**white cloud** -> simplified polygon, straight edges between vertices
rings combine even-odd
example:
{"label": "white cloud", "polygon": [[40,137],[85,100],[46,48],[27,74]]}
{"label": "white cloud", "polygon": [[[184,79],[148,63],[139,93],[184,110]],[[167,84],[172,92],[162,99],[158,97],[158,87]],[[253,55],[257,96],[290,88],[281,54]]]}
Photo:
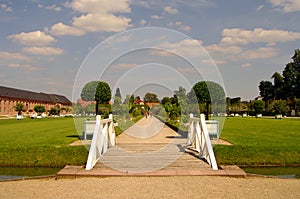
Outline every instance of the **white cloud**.
{"label": "white cloud", "polygon": [[300,33],[298,32],[291,32],[283,30],[273,29],[275,30],[266,30],[261,28],[257,28],[252,31],[251,30],[247,30],[236,28],[234,29],[224,29],[222,35],[223,37],[221,41],[221,44],[232,45],[246,45],[250,43],[265,43],[269,45],[273,45],[277,43],[278,42],[285,42],[294,41],[300,39]]}
{"label": "white cloud", "polygon": [[11,68],[21,69],[27,71],[33,71],[40,70],[40,69],[33,66],[29,64],[22,64],[16,63],[12,63],[7,65],[10,69]]}
{"label": "white cloud", "polygon": [[0,7],[3,11],[7,12],[11,12],[14,10],[6,4],[1,4]]}
{"label": "white cloud", "polygon": [[66,6],[72,8],[73,10],[84,14],[77,17],[74,17],[71,25],[66,25],[60,22],[54,25],[50,28],[50,33],[57,36],[66,35],[80,36],[85,34],[88,32],[118,32],[126,30],[130,25],[131,19],[123,16],[118,15],[114,15],[114,13],[130,13],[131,11],[129,4],[127,0],[109,0],[111,1],[103,0],[72,0],[74,1],[64,3]]}
{"label": "white cloud", "polygon": [[243,68],[248,68],[252,66],[253,65],[249,63],[246,63],[241,65]]}
{"label": "white cloud", "polygon": [[256,10],[257,12],[261,11],[264,7],[264,5],[259,5]]}
{"label": "white cloud", "polygon": [[50,47],[26,47],[22,49],[24,53],[36,55],[48,56],[53,55],[61,55],[63,53],[63,49]]}
{"label": "white cloud", "polygon": [[53,10],[57,12],[60,12],[62,10],[61,7],[59,7],[54,4],[52,5],[44,7],[49,10]]}
{"label": "white cloud", "polygon": [[19,53],[12,53],[4,51],[0,51],[0,60],[17,61],[30,61],[31,59],[30,57],[23,55]]}
{"label": "white cloud", "polygon": [[73,26],[84,30],[88,32],[98,32],[102,31],[111,32],[118,32],[126,30],[129,25],[129,23],[131,19],[124,17],[115,16],[110,14],[86,14],[88,15],[83,15],[79,17],[73,19]]}
{"label": "white cloud", "polygon": [[203,42],[201,40],[189,39],[185,39],[178,42],[172,43],[166,42],[161,44],[162,49],[165,49],[177,54],[177,53],[181,55],[187,55],[192,57],[196,57],[201,56],[200,52],[197,49],[201,48]]}
{"label": "white cloud", "polygon": [[147,23],[147,21],[143,19],[141,20],[140,21],[140,25],[143,26]]}
{"label": "white cloud", "polygon": [[205,47],[212,57],[217,57],[215,58],[222,59],[225,63],[225,60],[235,61],[242,60],[247,60],[264,59],[274,57],[278,55],[278,51],[276,48],[268,47],[263,47],[255,49],[244,50],[244,49],[238,46],[227,46],[212,44],[214,45],[205,46]]}
{"label": "white cloud", "polygon": [[65,35],[69,35],[80,36],[85,34],[85,31],[81,29],[74,27],[66,25],[62,23],[58,23],[54,25],[50,28],[50,33],[53,35],[60,36]]}
{"label": "white cloud", "polygon": [[57,6],[58,5],[53,4],[48,6],[45,6],[41,4],[38,4],[38,8],[44,8],[48,10],[52,10],[58,12],[59,12],[63,9],[62,8]]}
{"label": "white cloud", "polygon": [[235,59],[240,60],[247,60],[264,59],[274,57],[278,55],[278,50],[275,48],[266,47],[262,47],[254,50],[249,50],[245,51],[242,53],[236,56]]}
{"label": "white cloud", "polygon": [[169,14],[174,15],[178,13],[178,10],[175,8],[169,7],[171,6],[166,6],[164,9],[165,12]]}
{"label": "white cloud", "polygon": [[162,19],[164,17],[156,15],[152,15],[151,18],[152,19]]}
{"label": "white cloud", "polygon": [[26,33],[22,32],[23,33],[10,35],[7,38],[15,42],[19,43],[23,45],[34,46],[45,46],[50,44],[56,41],[53,37],[50,36],[45,34],[44,32],[38,31],[33,31],[35,32],[30,32]]}
{"label": "white cloud", "polygon": [[74,0],[71,2],[67,2],[66,5],[67,7],[71,7],[73,10],[78,11],[82,13],[130,13],[131,9],[130,10],[129,4],[127,0],[108,0],[110,1],[104,0]]}
{"label": "white cloud", "polygon": [[281,11],[286,13],[291,12],[293,12],[300,11],[300,1],[298,0],[269,0],[269,1],[276,10]]}
{"label": "white cloud", "polygon": [[243,51],[241,47],[237,46],[222,46],[214,44],[212,45],[210,45],[205,47],[209,53],[216,54],[228,55],[228,54],[232,55],[233,54],[238,54],[242,52]]}
{"label": "white cloud", "polygon": [[117,64],[112,66],[112,69],[117,70],[131,69],[139,65],[137,64],[131,63],[133,64],[129,63],[123,63],[121,64]]}
{"label": "white cloud", "polygon": [[187,32],[191,30],[190,26],[184,25],[183,25],[181,21],[176,21],[175,23],[171,22],[166,25],[173,28],[178,28],[180,30],[187,31]]}

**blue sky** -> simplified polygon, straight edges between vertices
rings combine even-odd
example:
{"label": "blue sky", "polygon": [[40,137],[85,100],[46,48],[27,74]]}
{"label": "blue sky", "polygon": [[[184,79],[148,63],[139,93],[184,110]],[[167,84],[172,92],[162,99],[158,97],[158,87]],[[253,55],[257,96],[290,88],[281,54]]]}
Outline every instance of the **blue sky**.
{"label": "blue sky", "polygon": [[[0,38],[0,85],[35,91],[62,94],[71,99],[78,96],[80,92],[80,88],[85,82],[76,83],[80,67],[84,66],[83,62],[99,43],[118,33],[117,39],[121,39],[120,34],[125,38],[126,34],[121,34],[125,31],[146,27],[156,27],[172,29],[189,36],[181,41],[169,41],[168,46],[184,49],[185,45],[189,44],[189,53],[193,54],[194,48],[189,41],[193,41],[204,47],[216,65],[222,78],[226,92],[229,97],[241,96],[243,100],[249,100],[258,96],[258,85],[261,80],[269,80],[273,73],[277,71],[281,73],[286,64],[291,61],[291,57],[295,49],[300,48],[300,28],[299,24],[300,10],[300,0],[258,0],[244,1],[232,0],[228,1],[214,0],[193,0],[185,1],[173,0],[167,1],[149,0],[145,1],[131,0],[81,0],[51,1],[26,0],[22,1],[0,1],[0,23],[1,27]],[[171,65],[181,63],[171,56],[158,55],[156,61],[160,63],[152,66],[148,63],[139,61],[141,54],[129,53],[127,57],[117,59],[118,65],[110,67],[115,70],[117,66],[126,67],[131,70],[140,64],[145,65],[159,71],[163,60],[170,59],[167,63]],[[153,84],[159,84],[164,77],[162,68],[160,75],[147,74],[151,77]],[[103,79],[114,82],[113,89],[121,76],[110,76],[108,72]],[[120,83],[122,95],[132,91],[126,89],[126,83]],[[184,83],[180,81],[173,81],[174,86],[168,87],[170,91]],[[144,77],[143,72],[137,69],[130,75]],[[182,64],[179,72],[186,73],[188,66]],[[134,39],[125,41],[127,46],[139,40]],[[147,52],[148,59],[152,58],[153,54]],[[140,92],[142,88],[134,88]],[[99,73],[95,76],[102,78]],[[150,44],[152,38],[148,36]],[[145,83],[145,89],[149,89]]]}

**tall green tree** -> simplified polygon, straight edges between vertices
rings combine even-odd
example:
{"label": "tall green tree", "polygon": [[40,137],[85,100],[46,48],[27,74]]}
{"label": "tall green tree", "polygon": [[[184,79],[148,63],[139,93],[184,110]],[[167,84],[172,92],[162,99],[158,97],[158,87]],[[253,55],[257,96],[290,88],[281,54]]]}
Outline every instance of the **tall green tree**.
{"label": "tall green tree", "polygon": [[174,95],[177,96],[179,105],[180,107],[181,113],[185,115],[189,114],[188,100],[187,96],[186,89],[181,86],[179,86],[178,90],[176,90],[174,91]]}
{"label": "tall green tree", "polygon": [[118,115],[122,112],[120,112],[122,101],[120,90],[121,89],[117,88],[116,91],[114,98],[113,109],[114,114]]}
{"label": "tall green tree", "polygon": [[95,101],[95,97],[97,86],[99,82],[100,81],[90,81],[92,82],[88,82],[83,88],[81,94],[81,99],[85,101]]}
{"label": "tall green tree", "polygon": [[108,104],[112,96],[111,91],[109,84],[105,82],[99,81],[97,85],[95,97],[96,105],[96,112],[97,116],[99,114],[98,107],[99,104]]}
{"label": "tall green tree", "polygon": [[198,103],[205,103],[206,105],[205,114],[206,112],[206,119],[208,119],[208,116],[210,112],[209,108],[212,102],[215,105],[219,103],[224,105],[223,109],[224,108],[226,107],[226,103],[225,92],[223,88],[218,84],[214,82],[210,81],[201,81],[197,83],[192,88],[195,94],[198,101]]}
{"label": "tall green tree", "polygon": [[97,116],[99,113],[99,104],[108,104],[111,98],[111,90],[108,84],[108,83],[100,81],[91,81],[84,86],[81,93],[81,98],[86,101],[95,101],[96,103],[95,112]]}
{"label": "tall green tree", "polygon": [[293,97],[300,98],[300,50],[298,49],[296,50],[295,51],[293,58],[292,56],[293,61],[287,64],[283,72],[284,87],[284,91],[286,95],[285,97],[291,99],[295,98]]}
{"label": "tall green tree", "polygon": [[274,95],[276,99],[284,99],[284,84],[283,77],[277,72],[275,72],[272,76],[272,78],[274,82],[274,87],[273,85],[274,89]]}
{"label": "tall green tree", "polygon": [[115,97],[118,97],[122,99],[121,93],[119,88],[116,89]]}
{"label": "tall green tree", "polygon": [[272,99],[273,99],[274,95],[274,88],[272,84],[272,82],[268,81],[261,81],[259,84],[260,95],[263,99],[266,102]]}

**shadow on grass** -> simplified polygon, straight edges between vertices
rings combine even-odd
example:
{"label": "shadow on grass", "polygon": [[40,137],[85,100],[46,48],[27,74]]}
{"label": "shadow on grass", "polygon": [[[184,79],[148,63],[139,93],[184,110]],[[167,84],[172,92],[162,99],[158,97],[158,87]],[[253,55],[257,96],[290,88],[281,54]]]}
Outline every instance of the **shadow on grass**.
{"label": "shadow on grass", "polygon": [[65,137],[75,138],[78,138],[79,140],[80,136],[78,135],[69,135]]}

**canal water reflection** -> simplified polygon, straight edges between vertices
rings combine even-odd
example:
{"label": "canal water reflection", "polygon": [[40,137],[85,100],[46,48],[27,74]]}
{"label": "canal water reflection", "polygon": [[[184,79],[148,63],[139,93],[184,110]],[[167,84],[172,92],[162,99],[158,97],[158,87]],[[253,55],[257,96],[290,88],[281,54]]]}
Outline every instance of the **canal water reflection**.
{"label": "canal water reflection", "polygon": [[56,168],[38,167],[0,167],[0,180],[22,179],[25,178],[32,177],[45,176],[54,175],[62,168]]}
{"label": "canal water reflection", "polygon": [[241,168],[247,173],[252,174],[264,175],[267,176],[271,176],[281,178],[296,178],[300,179],[300,167],[243,167],[245,168]]}

